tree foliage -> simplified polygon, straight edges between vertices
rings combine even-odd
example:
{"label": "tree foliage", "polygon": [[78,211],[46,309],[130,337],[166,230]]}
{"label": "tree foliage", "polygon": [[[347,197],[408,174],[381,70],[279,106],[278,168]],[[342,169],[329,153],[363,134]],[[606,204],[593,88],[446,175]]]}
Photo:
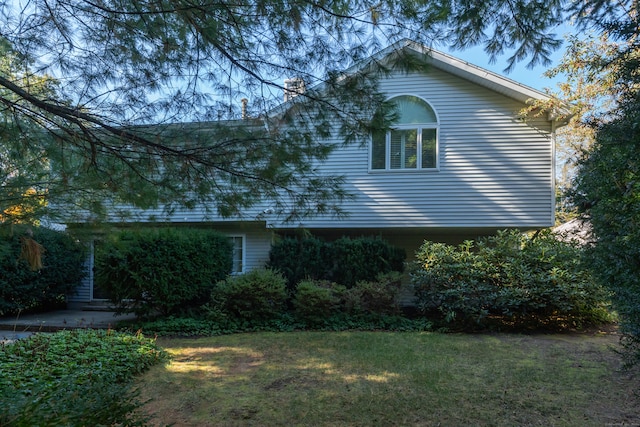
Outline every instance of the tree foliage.
{"label": "tree foliage", "polygon": [[563,223],[577,216],[577,210],[569,196],[576,173],[576,167],[581,156],[592,146],[595,134],[593,123],[604,120],[618,103],[621,93],[616,84],[616,74],[620,64],[609,60],[623,46],[620,42],[612,40],[607,33],[597,34],[590,30],[588,33],[568,36],[565,52],[559,64],[545,72],[546,76],[552,78],[563,77],[564,81],[558,84],[557,91],[547,100],[532,101],[528,107],[523,110],[522,114],[552,114],[564,116],[566,123],[556,131],[556,193],[557,197],[556,210],[556,223]]}
{"label": "tree foliage", "polygon": [[[549,62],[549,54],[561,44],[553,29],[563,18],[563,11],[571,6],[559,0],[540,2],[494,0],[379,2],[348,0],[310,2],[298,0],[263,1],[151,0],[142,2],[58,0],[26,1],[0,1],[0,38],[20,72],[0,71],[0,103],[4,106],[5,131],[23,135],[25,122],[44,133],[32,141],[57,172],[49,178],[47,197],[54,198],[70,212],[90,212],[98,219],[114,206],[110,202],[122,202],[141,207],[211,206],[212,214],[237,215],[248,207],[268,200],[274,212],[291,221],[315,213],[342,214],[340,203],[347,198],[340,176],[321,175],[315,167],[340,143],[362,143],[379,123],[372,122],[373,113],[385,105],[375,80],[391,66],[423,67],[411,57],[399,58],[395,64],[379,64],[355,74],[342,71],[366,59],[375,51],[408,36],[427,45],[449,44],[461,49],[481,43],[492,58],[510,51],[510,65],[527,58],[530,65]],[[279,107],[287,78],[302,78],[308,90],[283,107]],[[54,90],[43,92],[24,82],[55,75]],[[24,143],[8,135],[2,139],[19,149]],[[242,99],[248,99],[246,112],[242,112]],[[236,122],[244,115],[247,123]]]}
{"label": "tree foliage", "polygon": [[[40,215],[47,192],[49,174],[47,159],[45,154],[50,147],[41,134],[41,129],[38,124],[21,114],[19,110],[27,103],[17,95],[4,87],[0,87],[0,164],[0,223],[18,223],[31,222]],[[56,82],[49,77],[25,73],[24,66],[5,40],[0,39],[0,75],[11,79],[17,85],[28,88],[34,95],[45,98],[55,94]]]}
{"label": "tree foliage", "polygon": [[[609,79],[611,93],[615,94],[615,105],[602,116],[593,118],[589,123],[595,134],[593,144],[583,154],[578,165],[573,200],[592,225],[594,243],[589,252],[589,260],[595,274],[603,284],[614,291],[614,304],[621,317],[621,326],[629,352],[625,352],[631,364],[640,363],[640,284],[638,280],[638,268],[640,256],[640,187],[638,180],[640,169],[640,134],[638,127],[640,116],[640,75],[638,71],[640,63],[639,28],[637,3],[623,2],[626,14],[617,16],[600,14],[599,28],[618,43],[614,49],[603,50],[601,54],[587,61],[587,67],[597,73],[606,73]],[[603,11],[607,10],[603,4]]]}

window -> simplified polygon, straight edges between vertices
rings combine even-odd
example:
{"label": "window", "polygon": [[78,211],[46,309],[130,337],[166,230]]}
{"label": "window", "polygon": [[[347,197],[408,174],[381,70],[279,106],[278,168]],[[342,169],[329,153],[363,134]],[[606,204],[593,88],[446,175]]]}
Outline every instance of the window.
{"label": "window", "polygon": [[229,236],[232,244],[233,249],[232,254],[233,258],[232,261],[232,274],[238,274],[243,273],[244,269],[244,240],[243,236]]}
{"label": "window", "polygon": [[437,139],[438,121],[434,111],[427,102],[415,96],[403,95],[392,99],[396,106],[399,117],[396,125],[390,130],[385,133],[377,133],[372,136],[371,153],[371,170],[411,170],[436,169],[438,165],[438,148]]}

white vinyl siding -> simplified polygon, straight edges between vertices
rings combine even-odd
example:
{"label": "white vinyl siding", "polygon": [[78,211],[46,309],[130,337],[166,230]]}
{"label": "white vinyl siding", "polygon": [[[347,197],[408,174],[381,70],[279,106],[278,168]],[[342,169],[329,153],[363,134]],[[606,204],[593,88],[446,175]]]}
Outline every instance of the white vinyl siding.
{"label": "white vinyl siding", "polygon": [[[326,217],[316,217],[295,225],[313,229],[343,228],[434,228],[443,229],[470,228],[539,228],[553,225],[554,211],[553,147],[551,135],[551,124],[544,116],[523,122],[518,115],[525,104],[434,68],[427,74],[397,74],[382,81],[380,87],[390,97],[407,93],[407,88],[411,88],[413,94],[429,102],[438,115],[438,173],[417,174],[410,170],[387,173],[372,173],[370,147],[348,146],[338,150],[320,167],[325,174],[346,175],[346,190],[355,195],[354,199],[342,205],[350,216],[342,220]],[[281,227],[292,227],[283,223]]]}
{"label": "white vinyl siding", "polygon": [[86,274],[77,288],[71,294],[67,295],[67,302],[71,304],[82,303],[91,301],[93,298],[93,282],[94,274],[93,270],[94,264],[94,247],[92,242],[89,246],[89,253],[85,261],[84,266]]}
{"label": "white vinyl siding", "polygon": [[267,262],[273,238],[271,230],[252,230],[239,234],[228,234],[233,243],[233,267],[232,274],[238,274],[245,273],[254,269],[264,268]]}
{"label": "white vinyl siding", "polygon": [[391,75],[380,82],[380,88],[390,98],[410,93],[428,103],[438,116],[436,168],[422,170],[404,169],[377,171],[372,169],[371,145],[354,144],[343,147],[338,139],[326,141],[341,146],[323,163],[315,166],[320,173],[345,177],[344,189],[356,197],[341,206],[349,214],[345,219],[326,216],[313,217],[298,223],[281,223],[273,215],[265,214],[270,208],[268,202],[244,212],[241,218],[221,219],[201,208],[176,210],[170,217],[164,217],[161,212],[145,211],[124,220],[129,222],[157,220],[185,223],[228,222],[265,220],[267,229],[313,228],[393,228],[397,227],[450,229],[459,228],[539,228],[553,225],[554,217],[553,145],[551,135],[551,123],[543,116],[524,122],[517,115],[526,104],[433,67],[425,74],[415,73]]}

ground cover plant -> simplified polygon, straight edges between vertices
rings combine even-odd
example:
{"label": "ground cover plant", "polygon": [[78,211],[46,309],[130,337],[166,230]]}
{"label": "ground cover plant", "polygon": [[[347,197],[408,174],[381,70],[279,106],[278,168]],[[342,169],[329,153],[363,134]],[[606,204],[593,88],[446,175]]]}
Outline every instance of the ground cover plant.
{"label": "ground cover plant", "polygon": [[138,334],[127,334],[113,331],[76,330],[59,332],[52,334],[37,334],[29,338],[0,346],[0,426],[74,426],[105,425],[122,426],[145,425],[147,419],[135,410],[142,404],[130,384],[133,378],[153,365],[166,360],[166,354],[156,345],[155,341]]}
{"label": "ground cover plant", "polygon": [[241,334],[195,339],[161,339],[157,340],[173,358],[169,364],[155,367],[137,379],[143,397],[153,399],[143,408],[147,414],[155,414],[156,425],[207,426],[291,425],[302,426],[373,426],[377,425],[448,426],[476,425],[489,426],[575,426],[636,425],[640,419],[640,407],[634,395],[636,383],[629,375],[618,370],[620,360],[610,347],[618,347],[617,337],[609,334],[519,335],[492,334],[472,335],[428,333],[352,332],[294,332]]}

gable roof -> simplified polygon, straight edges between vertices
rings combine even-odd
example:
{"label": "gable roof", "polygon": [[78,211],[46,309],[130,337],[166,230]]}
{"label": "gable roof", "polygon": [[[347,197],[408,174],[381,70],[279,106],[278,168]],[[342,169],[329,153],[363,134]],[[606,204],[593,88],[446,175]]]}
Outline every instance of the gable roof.
{"label": "gable roof", "polygon": [[[423,58],[429,66],[438,69],[515,100],[523,104],[527,104],[531,100],[547,101],[552,99],[552,97],[538,90],[496,73],[409,39],[402,39],[383,49],[343,71],[341,78],[345,78],[371,68],[383,65],[387,65],[393,68],[395,60],[404,55],[409,54],[418,55]],[[565,125],[570,117],[569,108],[562,107],[547,114],[547,119],[559,127]],[[275,108],[274,111],[281,111],[291,104],[301,100],[294,98]],[[324,83],[320,83],[313,88],[322,91]]]}
{"label": "gable roof", "polygon": [[409,39],[403,39],[376,53],[366,60],[355,65],[346,70],[343,74],[350,75],[378,63],[390,63],[402,54],[410,53],[422,55],[426,58],[427,64],[441,70],[487,88],[523,103],[531,99],[544,100],[550,99],[549,95],[511,79],[427,46]]}

